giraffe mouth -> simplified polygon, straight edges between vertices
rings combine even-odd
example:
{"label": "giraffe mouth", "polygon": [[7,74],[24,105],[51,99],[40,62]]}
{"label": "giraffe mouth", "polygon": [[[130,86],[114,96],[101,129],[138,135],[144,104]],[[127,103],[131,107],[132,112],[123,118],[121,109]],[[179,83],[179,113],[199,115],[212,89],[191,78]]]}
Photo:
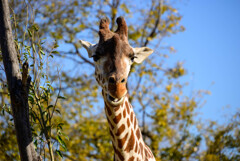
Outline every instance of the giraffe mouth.
{"label": "giraffe mouth", "polygon": [[111,95],[107,94],[107,101],[110,105],[115,106],[116,106],[120,105],[123,101],[125,97],[125,95],[121,98],[120,99],[112,97]]}

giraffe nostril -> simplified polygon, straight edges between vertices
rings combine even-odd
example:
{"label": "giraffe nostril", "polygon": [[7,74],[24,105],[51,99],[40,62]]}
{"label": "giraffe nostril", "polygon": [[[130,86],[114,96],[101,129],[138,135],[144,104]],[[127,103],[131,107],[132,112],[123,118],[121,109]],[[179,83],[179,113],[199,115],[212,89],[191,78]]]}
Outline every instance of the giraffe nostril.
{"label": "giraffe nostril", "polygon": [[109,78],[109,83],[115,83],[115,79],[112,77]]}
{"label": "giraffe nostril", "polygon": [[125,81],[125,79],[122,79],[121,83],[124,83]]}

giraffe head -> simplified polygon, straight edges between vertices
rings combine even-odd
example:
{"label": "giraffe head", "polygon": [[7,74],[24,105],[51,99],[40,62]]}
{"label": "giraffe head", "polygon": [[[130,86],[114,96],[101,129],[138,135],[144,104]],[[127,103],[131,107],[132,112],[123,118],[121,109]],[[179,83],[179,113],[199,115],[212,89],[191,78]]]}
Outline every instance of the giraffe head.
{"label": "giraffe head", "polygon": [[105,102],[112,106],[116,106],[121,105],[127,93],[127,89],[126,85],[131,65],[134,63],[140,63],[154,51],[151,49],[146,47],[134,48],[129,45],[128,40],[128,29],[125,21],[123,17],[118,17],[117,19],[118,29],[114,32],[110,31],[109,26],[109,18],[104,18],[100,20],[99,31],[99,36],[100,38],[98,43],[94,45],[86,41],[79,40],[80,42],[87,51],[90,58],[93,58],[95,65],[95,75],[96,79],[99,84],[103,89]]}

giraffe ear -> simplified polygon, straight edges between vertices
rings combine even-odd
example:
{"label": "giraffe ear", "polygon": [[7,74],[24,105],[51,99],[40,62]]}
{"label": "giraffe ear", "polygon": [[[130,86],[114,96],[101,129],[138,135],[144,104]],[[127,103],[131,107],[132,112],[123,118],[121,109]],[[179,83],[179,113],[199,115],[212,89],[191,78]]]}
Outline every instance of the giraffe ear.
{"label": "giraffe ear", "polygon": [[89,58],[91,58],[94,54],[97,48],[98,44],[92,44],[86,41],[80,40],[79,39],[80,44],[87,50]]}
{"label": "giraffe ear", "polygon": [[142,61],[146,59],[149,55],[153,53],[153,50],[147,47],[142,47],[138,48],[133,48],[134,54],[135,55],[134,62],[138,63],[138,64],[142,63]]}

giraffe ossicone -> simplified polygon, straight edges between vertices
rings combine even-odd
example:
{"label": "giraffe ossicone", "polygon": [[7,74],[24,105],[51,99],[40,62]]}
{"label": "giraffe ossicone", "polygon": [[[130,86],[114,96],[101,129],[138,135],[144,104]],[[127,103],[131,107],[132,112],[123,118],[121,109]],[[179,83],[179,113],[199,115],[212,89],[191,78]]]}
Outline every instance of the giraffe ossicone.
{"label": "giraffe ossicone", "polygon": [[123,17],[118,17],[117,19],[118,29],[114,32],[110,31],[109,26],[109,18],[104,18],[100,20],[99,31],[99,42],[96,44],[92,44],[86,41],[79,40],[83,47],[87,50],[89,58],[93,58],[95,66],[95,76],[98,83],[102,88],[102,92],[105,104],[105,111],[108,123],[114,151],[114,161],[156,161],[149,147],[144,143],[137,119],[127,96],[127,81],[131,66],[134,63],[140,63],[150,55],[154,51],[147,47],[134,48],[129,45],[128,40],[128,29],[125,21]]}

